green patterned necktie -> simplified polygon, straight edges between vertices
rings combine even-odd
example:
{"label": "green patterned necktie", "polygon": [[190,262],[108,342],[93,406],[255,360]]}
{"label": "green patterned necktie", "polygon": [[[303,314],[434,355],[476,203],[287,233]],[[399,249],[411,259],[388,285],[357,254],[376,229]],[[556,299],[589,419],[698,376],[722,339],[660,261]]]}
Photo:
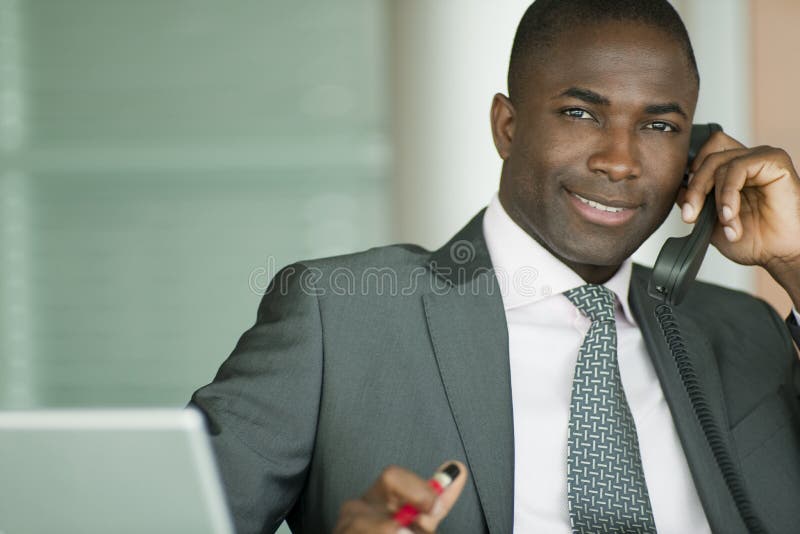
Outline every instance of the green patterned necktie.
{"label": "green patterned necktie", "polygon": [[568,499],[573,534],[594,534],[598,533],[635,534],[656,532],[649,496],[643,472],[635,425],[622,386],[617,358],[617,339],[614,312],[614,294],[604,286],[590,284],[565,292],[565,296],[590,320],[591,324],[582,344],[576,364],[571,395],[567,464]]}

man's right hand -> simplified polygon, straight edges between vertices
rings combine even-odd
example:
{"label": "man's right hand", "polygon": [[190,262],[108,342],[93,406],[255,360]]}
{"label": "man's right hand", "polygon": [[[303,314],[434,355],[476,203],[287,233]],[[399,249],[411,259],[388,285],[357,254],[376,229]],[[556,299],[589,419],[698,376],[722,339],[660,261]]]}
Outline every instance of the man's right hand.
{"label": "man's right hand", "polygon": [[[449,461],[439,467],[439,471],[452,462],[459,467],[460,473],[446,489],[438,496],[426,480],[407,470],[396,466],[387,466],[375,482],[361,498],[348,501],[341,507],[338,522],[333,534],[370,534],[433,533],[439,524],[449,512],[463,489],[467,478],[467,468],[462,462]],[[393,518],[394,514],[405,504],[413,505],[420,513],[411,525],[402,528]]]}

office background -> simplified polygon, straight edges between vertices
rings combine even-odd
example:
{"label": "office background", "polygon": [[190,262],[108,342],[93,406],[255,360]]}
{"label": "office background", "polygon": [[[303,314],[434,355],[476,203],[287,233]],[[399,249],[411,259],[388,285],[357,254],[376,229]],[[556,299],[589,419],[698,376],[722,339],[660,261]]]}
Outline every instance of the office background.
{"label": "office background", "polygon": [[[500,164],[492,144],[487,115],[493,93],[505,91],[505,72],[514,29],[528,0],[278,0],[218,2],[211,0],[0,0],[0,408],[47,406],[182,406],[195,388],[209,381],[242,332],[252,324],[259,297],[272,273],[292,260],[349,252],[397,240],[437,247],[488,201],[497,186]],[[745,143],[781,145],[800,158],[794,90],[800,77],[790,40],[800,16],[800,4],[792,0],[674,0],[692,35],[703,80],[697,122],[716,121]],[[701,275],[717,282],[766,295],[784,313],[788,302],[755,270],[734,266],[712,253]],[[663,230],[637,252],[636,259],[650,264],[666,235],[688,232],[674,213]]]}
{"label": "office background", "polygon": [[[528,0],[487,3],[471,0],[236,1],[222,6],[216,1],[0,0],[0,289],[0,404],[5,407],[52,405],[181,405],[195,387],[209,380],[242,331],[252,323],[258,299],[272,273],[292,260],[347,252],[398,240],[436,247],[463,224],[496,190],[500,164],[488,128],[488,107],[494,92],[505,91],[504,75],[514,28]],[[792,21],[800,20],[800,6],[790,1],[684,0],[675,3],[690,28],[703,79],[697,121],[718,121],[743,142],[798,147],[791,93],[799,75],[786,54]],[[713,253],[704,266],[704,277],[735,287],[763,292],[761,278],[750,269],[733,266]],[[635,258],[649,264],[666,235],[687,232],[674,213],[662,232],[644,245]]]}

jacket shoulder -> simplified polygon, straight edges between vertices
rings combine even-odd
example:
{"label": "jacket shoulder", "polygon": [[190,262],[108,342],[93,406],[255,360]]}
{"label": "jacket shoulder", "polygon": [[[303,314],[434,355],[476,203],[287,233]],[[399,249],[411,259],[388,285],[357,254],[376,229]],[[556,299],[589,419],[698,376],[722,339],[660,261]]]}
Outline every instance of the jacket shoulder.
{"label": "jacket shoulder", "polygon": [[416,244],[392,244],[372,248],[362,251],[340,255],[299,261],[297,263],[307,268],[319,269],[325,272],[343,268],[361,271],[366,269],[387,267],[398,268],[412,268],[426,265],[432,252]]}
{"label": "jacket shoulder", "polygon": [[366,301],[388,296],[410,297],[431,286],[432,272],[430,267],[431,251],[417,245],[407,244],[395,244],[373,248],[363,251],[342,255],[298,261],[283,268],[275,274],[271,285],[291,286],[285,280],[293,278],[297,280],[296,285],[306,293],[322,297],[330,297],[325,301],[340,301],[342,305],[359,303],[363,305]]}

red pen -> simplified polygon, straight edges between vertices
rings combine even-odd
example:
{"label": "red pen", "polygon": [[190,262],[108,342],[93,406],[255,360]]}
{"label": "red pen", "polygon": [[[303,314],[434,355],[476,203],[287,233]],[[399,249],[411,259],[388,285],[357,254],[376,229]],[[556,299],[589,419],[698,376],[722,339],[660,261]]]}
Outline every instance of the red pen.
{"label": "red pen", "polygon": [[[460,472],[458,465],[454,463],[451,463],[433,475],[433,476],[428,482],[429,486],[435,491],[437,495],[441,495],[446,488],[451,485]],[[394,514],[393,518],[399,525],[404,527],[410,525],[420,513],[412,504],[405,504]]]}

